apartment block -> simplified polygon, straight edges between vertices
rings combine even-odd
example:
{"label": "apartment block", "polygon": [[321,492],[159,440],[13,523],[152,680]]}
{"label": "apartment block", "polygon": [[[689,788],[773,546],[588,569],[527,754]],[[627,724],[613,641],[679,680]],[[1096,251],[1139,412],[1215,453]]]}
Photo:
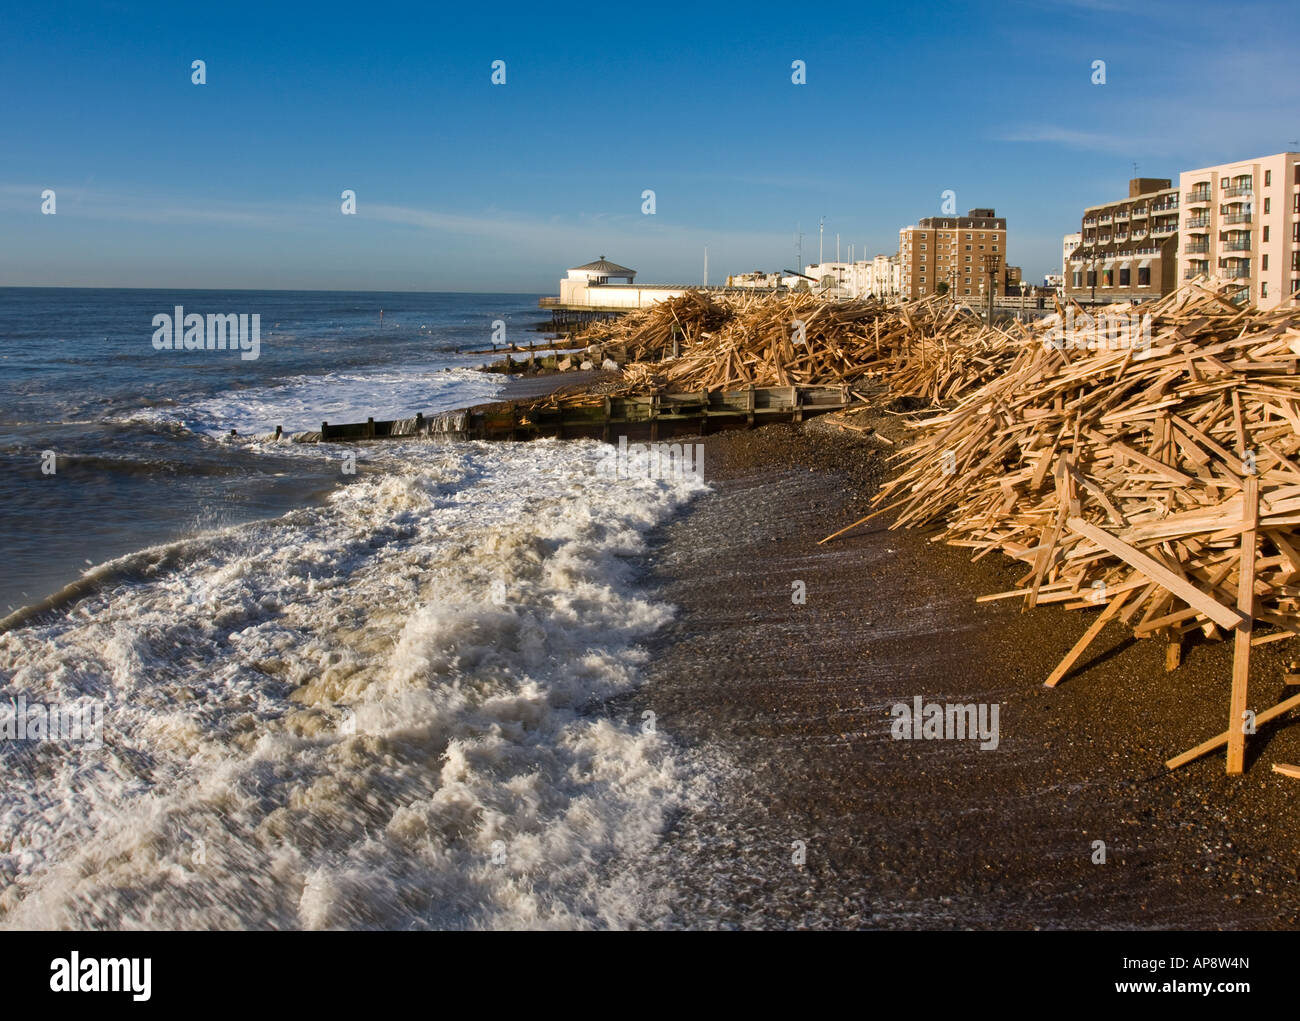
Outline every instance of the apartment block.
{"label": "apartment block", "polygon": [[1180,280],[1212,276],[1238,285],[1233,300],[1267,309],[1300,299],[1300,153],[1289,152],[1180,173],[1182,204],[1180,230],[1184,242],[1179,257]]}
{"label": "apartment block", "polygon": [[[1177,283],[1179,212],[1179,189],[1163,178],[1134,178],[1129,181],[1128,198],[1085,208],[1080,233],[1064,236],[1065,297],[1083,303],[1142,302],[1159,298],[1173,290]],[[1078,238],[1075,248],[1069,251],[1072,239]]]}
{"label": "apartment block", "polygon": [[974,208],[965,217],[947,216],[921,218],[917,224],[900,229],[899,257],[901,297],[918,298],[934,294],[940,282],[947,284],[948,292],[959,298],[981,299],[991,286],[999,293],[1005,293],[1005,278],[1007,234],[1006,220],[996,216],[993,208]]}

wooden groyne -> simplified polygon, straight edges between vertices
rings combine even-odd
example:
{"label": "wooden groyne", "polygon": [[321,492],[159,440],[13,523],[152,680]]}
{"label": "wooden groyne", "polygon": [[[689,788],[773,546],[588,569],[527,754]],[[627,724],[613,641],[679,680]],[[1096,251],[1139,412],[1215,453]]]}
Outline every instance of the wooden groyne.
{"label": "wooden groyne", "polygon": [[528,440],[545,437],[610,439],[622,436],[653,441],[679,435],[698,435],[725,429],[748,428],[773,422],[794,422],[861,403],[863,397],[846,386],[784,386],[780,387],[752,387],[728,392],[712,391],[626,396],[588,396],[582,403],[542,401],[488,404],[435,415],[344,424],[322,423],[319,433],[304,433],[294,438],[304,442],[343,442],[428,436],[478,440]]}

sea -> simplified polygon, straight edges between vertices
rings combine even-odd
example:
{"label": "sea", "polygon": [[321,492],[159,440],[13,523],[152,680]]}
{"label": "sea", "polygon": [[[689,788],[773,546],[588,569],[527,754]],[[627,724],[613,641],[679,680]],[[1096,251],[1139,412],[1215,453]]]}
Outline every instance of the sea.
{"label": "sea", "polygon": [[[698,478],[609,478],[596,472],[601,443],[551,440],[519,444],[428,439],[331,445],[292,442],[291,435],[331,423],[427,415],[498,398],[504,377],[478,371],[493,343],[539,341],[537,295],[0,288],[0,616],[10,615],[0,641],[0,928],[598,928],[654,925],[670,912],[671,888],[638,868],[672,817],[700,797],[702,778],[652,726],[608,709],[642,681],[643,642],[673,616],[638,587],[636,566],[648,533],[706,490]],[[227,350],[157,350],[155,316],[184,313],[260,315],[258,358]]]}

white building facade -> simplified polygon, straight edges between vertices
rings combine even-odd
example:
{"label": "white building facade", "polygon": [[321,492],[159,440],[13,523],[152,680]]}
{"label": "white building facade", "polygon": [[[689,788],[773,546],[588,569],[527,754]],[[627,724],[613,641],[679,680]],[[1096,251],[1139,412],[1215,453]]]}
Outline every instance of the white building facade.
{"label": "white building facade", "polygon": [[1180,173],[1181,205],[1179,227],[1178,283],[1204,276],[1240,285],[1234,299],[1266,310],[1300,300],[1300,153],[1288,152]]}

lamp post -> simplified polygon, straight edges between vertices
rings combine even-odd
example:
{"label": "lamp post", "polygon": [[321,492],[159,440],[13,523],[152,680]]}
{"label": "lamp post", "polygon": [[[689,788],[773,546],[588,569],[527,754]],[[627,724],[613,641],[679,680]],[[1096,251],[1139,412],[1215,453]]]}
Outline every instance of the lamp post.
{"label": "lamp post", "polygon": [[988,303],[987,322],[991,325],[993,316],[994,298],[996,291],[996,278],[1000,265],[1000,256],[990,255],[987,263],[988,269],[989,284]]}

